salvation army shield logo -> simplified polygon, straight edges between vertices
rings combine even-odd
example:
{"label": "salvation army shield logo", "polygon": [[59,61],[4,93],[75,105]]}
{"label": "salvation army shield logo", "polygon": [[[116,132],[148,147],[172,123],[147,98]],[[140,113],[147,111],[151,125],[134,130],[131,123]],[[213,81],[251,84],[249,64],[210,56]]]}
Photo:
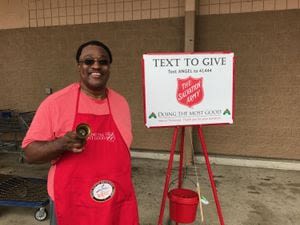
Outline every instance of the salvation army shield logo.
{"label": "salvation army shield logo", "polygon": [[203,78],[194,78],[190,76],[184,79],[177,78],[177,91],[176,96],[177,100],[180,104],[185,105],[189,107],[191,107],[195,105],[200,103],[203,99],[204,95],[203,86]]}

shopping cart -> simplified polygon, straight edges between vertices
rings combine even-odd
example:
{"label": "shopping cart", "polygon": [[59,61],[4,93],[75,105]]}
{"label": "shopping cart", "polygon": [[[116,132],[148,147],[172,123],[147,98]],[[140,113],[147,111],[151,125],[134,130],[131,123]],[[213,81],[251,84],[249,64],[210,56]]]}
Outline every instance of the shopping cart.
{"label": "shopping cart", "polygon": [[34,111],[24,112],[19,112],[15,110],[7,109],[3,110],[0,110],[0,151],[7,153],[19,153],[19,161],[21,164],[24,160],[24,154],[21,148],[21,142],[25,135],[29,127],[35,113]]}
{"label": "shopping cart", "polygon": [[0,174],[0,205],[5,206],[11,206],[26,207],[35,208],[36,210],[34,214],[34,218],[39,221],[43,221],[47,218],[48,214],[46,207],[49,203],[49,198],[47,192],[46,183],[46,179],[34,178],[30,178],[10,175]]}

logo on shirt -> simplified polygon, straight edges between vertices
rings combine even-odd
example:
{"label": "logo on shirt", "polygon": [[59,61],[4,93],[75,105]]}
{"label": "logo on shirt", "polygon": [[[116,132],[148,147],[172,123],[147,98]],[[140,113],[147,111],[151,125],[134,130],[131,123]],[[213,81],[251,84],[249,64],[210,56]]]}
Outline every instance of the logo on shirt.
{"label": "logo on shirt", "polygon": [[97,132],[95,133],[91,133],[87,140],[96,141],[100,141],[115,142],[116,138],[115,133],[113,132]]}

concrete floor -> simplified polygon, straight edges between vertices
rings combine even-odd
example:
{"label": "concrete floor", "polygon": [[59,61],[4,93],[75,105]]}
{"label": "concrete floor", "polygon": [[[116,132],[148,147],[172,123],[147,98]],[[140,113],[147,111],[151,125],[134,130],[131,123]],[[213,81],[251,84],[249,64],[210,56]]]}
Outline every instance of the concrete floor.
{"label": "concrete floor", "polygon": [[[211,165],[214,175],[224,219],[226,225],[300,225],[300,171],[289,171],[229,166]],[[135,184],[139,207],[140,221],[141,225],[156,225],[158,220],[166,170],[168,162],[159,160],[143,159],[134,158],[132,161],[133,171],[133,179]],[[48,165],[34,165],[22,164],[18,162],[18,154],[10,154],[0,153],[0,173],[24,176],[29,177],[46,177]],[[41,225],[50,224],[48,219],[42,222],[36,221],[34,218],[35,209],[31,208],[0,206],[0,225]],[[197,220],[192,224],[218,225],[219,223],[215,205],[213,199],[205,164],[197,165],[198,177],[202,194],[209,201],[209,205],[203,205],[204,215],[204,222],[200,224],[199,211],[197,209]],[[185,187],[194,188],[193,182],[197,182],[193,166],[186,170],[186,174],[188,178],[185,183]],[[164,224],[176,224],[169,220],[168,203],[167,201],[164,217]],[[174,162],[173,169],[172,182],[176,179],[178,165]],[[170,189],[174,188],[176,184],[171,184]]]}

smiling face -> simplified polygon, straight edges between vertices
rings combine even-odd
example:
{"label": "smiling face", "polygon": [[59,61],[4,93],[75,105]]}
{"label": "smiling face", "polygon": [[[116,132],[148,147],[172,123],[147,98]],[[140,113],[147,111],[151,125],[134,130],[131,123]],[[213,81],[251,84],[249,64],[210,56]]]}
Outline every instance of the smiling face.
{"label": "smiling face", "polygon": [[106,50],[99,46],[95,45],[89,45],[84,47],[81,53],[79,60],[78,67],[80,75],[81,81],[81,88],[86,92],[87,92],[95,97],[104,96],[107,82],[109,78],[110,70],[110,59],[108,54]]}

